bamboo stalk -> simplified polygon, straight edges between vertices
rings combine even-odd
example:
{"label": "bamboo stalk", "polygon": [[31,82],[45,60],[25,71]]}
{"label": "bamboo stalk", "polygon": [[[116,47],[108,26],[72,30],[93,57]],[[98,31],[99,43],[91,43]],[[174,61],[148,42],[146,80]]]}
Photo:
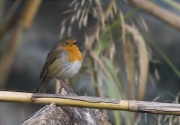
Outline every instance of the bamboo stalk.
{"label": "bamboo stalk", "polygon": [[[89,124],[96,125],[112,125],[106,116],[101,112],[97,109],[83,108],[74,107],[62,106],[56,106],[53,102],[51,105],[47,105],[42,108],[38,111],[32,116],[22,123],[22,125],[27,125],[32,124],[30,125],[39,124],[47,124],[45,125],[54,124],[61,124],[63,125],[68,123],[68,125],[76,124],[80,125],[85,125]],[[63,86],[59,91],[59,95],[70,95],[76,97],[78,96],[73,92],[73,91],[71,87],[67,86]],[[36,95],[36,99],[38,97],[37,93]],[[49,97],[51,97],[50,94]],[[32,98],[31,100],[33,100]]]}
{"label": "bamboo stalk", "polygon": [[129,4],[130,4],[136,7],[141,7],[141,10],[143,10],[148,13],[164,22],[174,28],[180,31],[180,17],[177,15],[170,12],[155,4],[154,3],[147,0],[127,0]]}
{"label": "bamboo stalk", "polygon": [[89,97],[85,96],[74,96],[55,94],[33,93],[15,92],[9,91],[0,91],[0,101],[3,102],[16,102],[23,103],[42,104],[49,104],[54,103],[57,105],[69,106],[78,107],[97,108],[102,109],[115,110],[119,110],[135,112],[150,113],[156,114],[175,115],[180,115],[180,104],[169,103],[149,102],[145,101],[127,100],[122,100],[106,98]]}
{"label": "bamboo stalk", "polygon": [[[18,49],[20,44],[23,37],[23,34],[25,30],[29,27],[37,11],[39,6],[42,1],[43,0],[28,0],[27,2],[26,0],[25,6],[22,11],[22,15],[17,21],[17,18],[14,24],[13,20],[7,21],[9,22],[5,24],[8,26],[3,26],[2,31],[0,28],[0,36],[1,38],[3,33],[3,35],[8,32],[13,25],[14,25],[15,29],[11,40],[10,41],[9,46],[8,46],[5,48],[6,52],[3,56],[2,60],[0,62],[0,74],[3,74],[0,77],[0,87],[3,87],[8,76],[8,74],[10,70],[15,54]],[[10,48],[11,46],[11,50]]]}
{"label": "bamboo stalk", "polygon": [[22,15],[23,23],[23,27],[26,29],[29,27],[35,15],[36,14],[39,7],[42,1],[43,0],[29,0],[27,1],[26,2],[26,3],[22,12],[23,12]]}
{"label": "bamboo stalk", "polygon": [[14,1],[14,2],[12,6],[9,11],[8,11],[6,16],[5,17],[3,22],[6,22],[10,20],[10,18],[11,20],[14,13],[15,13],[17,9],[21,2],[21,0],[18,0]]}
{"label": "bamboo stalk", "polygon": [[3,19],[4,10],[5,6],[4,7],[5,3],[5,0],[0,0],[0,21],[4,20]]}
{"label": "bamboo stalk", "polygon": [[20,43],[19,41],[21,41],[23,33],[22,30],[22,21],[19,21],[16,26],[13,32],[12,38],[11,38],[9,43],[8,44],[5,52],[5,56],[2,57],[2,60],[0,60],[0,70],[1,68],[0,72],[1,76],[0,74],[0,87],[2,87],[3,88],[5,84],[5,82],[7,78],[12,65],[13,61],[14,58],[13,58],[18,48]]}

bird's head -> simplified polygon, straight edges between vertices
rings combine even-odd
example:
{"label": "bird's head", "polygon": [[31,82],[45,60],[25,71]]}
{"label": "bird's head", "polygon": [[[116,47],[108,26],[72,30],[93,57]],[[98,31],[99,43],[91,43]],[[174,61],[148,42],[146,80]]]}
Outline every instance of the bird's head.
{"label": "bird's head", "polygon": [[61,41],[61,45],[63,49],[68,50],[72,50],[77,49],[77,44],[78,42],[74,39],[71,37],[67,37],[65,38]]}

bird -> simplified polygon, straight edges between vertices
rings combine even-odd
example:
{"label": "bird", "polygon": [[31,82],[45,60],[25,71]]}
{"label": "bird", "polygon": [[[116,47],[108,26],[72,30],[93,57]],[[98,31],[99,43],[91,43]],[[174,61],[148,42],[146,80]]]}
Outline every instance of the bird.
{"label": "bird", "polygon": [[41,71],[39,79],[41,80],[35,91],[37,93],[45,93],[49,82],[51,79],[56,78],[65,82],[64,80],[68,78],[71,78],[76,75],[79,71],[82,65],[82,55],[78,47],[77,48],[77,43],[78,43],[74,38],[70,37],[65,37],[56,44],[50,51],[46,57],[46,60]]}

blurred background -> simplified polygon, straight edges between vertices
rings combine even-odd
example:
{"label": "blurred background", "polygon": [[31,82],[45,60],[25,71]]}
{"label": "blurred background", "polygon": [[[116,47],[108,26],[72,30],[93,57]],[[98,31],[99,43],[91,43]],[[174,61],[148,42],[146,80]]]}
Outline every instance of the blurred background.
{"label": "blurred background", "polygon": [[[178,103],[180,86],[180,35],[178,27],[170,25],[152,14],[146,12],[129,1],[117,0],[58,0],[54,1],[42,0],[0,0],[0,89],[5,89],[15,91],[20,90],[29,92],[34,91],[39,82],[39,76],[42,67],[45,61],[46,56],[53,46],[61,39],[67,36],[73,37],[78,41],[80,49],[83,55],[83,65],[78,75],[67,81],[77,95],[96,96],[131,100],[129,99],[152,101]],[[178,125],[180,121],[178,117],[172,116],[155,115],[127,112],[102,110],[109,119],[116,125],[138,125],[169,124]],[[12,125],[19,124],[44,106],[42,105],[37,105],[0,102],[0,125]],[[153,2],[152,11],[159,13],[158,8],[162,8],[177,17],[176,19],[180,19],[180,1],[176,0],[150,0],[144,2]],[[47,93],[55,93],[58,88],[58,84],[55,79],[50,82]],[[162,16],[169,16],[165,13],[162,13]],[[141,1],[139,0],[131,0],[134,1]]]}

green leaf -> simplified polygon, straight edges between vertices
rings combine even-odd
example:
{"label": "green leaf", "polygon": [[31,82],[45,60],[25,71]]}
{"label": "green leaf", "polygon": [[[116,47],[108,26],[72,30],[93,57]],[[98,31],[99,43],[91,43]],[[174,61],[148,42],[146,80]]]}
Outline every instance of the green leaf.
{"label": "green leaf", "polygon": [[113,111],[114,118],[116,123],[116,125],[120,125],[121,124],[120,121],[120,116],[119,111]]}
{"label": "green leaf", "polygon": [[[120,20],[122,19],[119,19],[113,23],[101,36],[99,41],[96,46],[95,49],[99,55],[100,54],[106,49],[106,48],[109,44],[111,39],[111,37],[110,33],[119,26],[120,26],[122,21]],[[126,20],[130,18],[141,9],[139,8],[137,8],[135,9],[124,16],[124,20]],[[121,34],[117,34],[117,35],[114,36],[116,37],[120,35],[121,37]]]}
{"label": "green leaf", "polygon": [[171,6],[179,11],[180,11],[180,4],[178,2],[171,0],[162,0]]}
{"label": "green leaf", "polygon": [[179,78],[180,76],[180,71],[178,69],[172,62],[164,53],[152,40],[147,37],[142,35],[145,40],[158,52],[167,63],[172,69]]}
{"label": "green leaf", "polygon": [[111,75],[115,81],[117,85],[123,99],[127,99],[127,98],[124,91],[121,83],[119,79],[117,74],[115,72],[115,68],[113,66],[112,62],[109,62],[111,61],[107,58],[103,56],[102,57],[103,61],[104,61],[107,68]]}
{"label": "green leaf", "polygon": [[[108,34],[119,26],[120,26],[122,21],[120,20],[122,19],[119,19],[113,23],[103,34],[100,39],[102,39],[108,35]],[[138,8],[135,9],[124,16],[124,19],[125,21],[130,18],[140,10],[139,6]]]}
{"label": "green leaf", "polygon": [[111,83],[111,81],[107,79],[107,78],[103,73],[102,75],[104,80],[106,84],[108,90],[107,91],[104,87],[103,92],[110,98],[118,98],[117,94],[118,96],[118,92],[116,92],[116,90],[114,86],[112,84],[114,83]]}
{"label": "green leaf", "polygon": [[98,54],[101,54],[107,47],[110,43],[110,38],[106,38],[102,39],[98,42],[96,47],[95,48],[95,52],[96,50]]}
{"label": "green leaf", "polygon": [[[107,88],[105,91],[103,88],[103,90],[107,95],[109,98],[117,98],[118,97],[117,95],[118,91],[117,93],[116,90],[112,84],[114,84],[110,82],[110,79],[109,81],[103,73],[102,76],[106,84]],[[131,120],[130,122],[131,116],[131,114],[130,113],[121,111],[120,114],[118,112],[114,111],[113,110],[113,114],[117,125],[119,125],[120,121],[120,115],[121,113],[125,121],[126,125],[131,125]]]}

